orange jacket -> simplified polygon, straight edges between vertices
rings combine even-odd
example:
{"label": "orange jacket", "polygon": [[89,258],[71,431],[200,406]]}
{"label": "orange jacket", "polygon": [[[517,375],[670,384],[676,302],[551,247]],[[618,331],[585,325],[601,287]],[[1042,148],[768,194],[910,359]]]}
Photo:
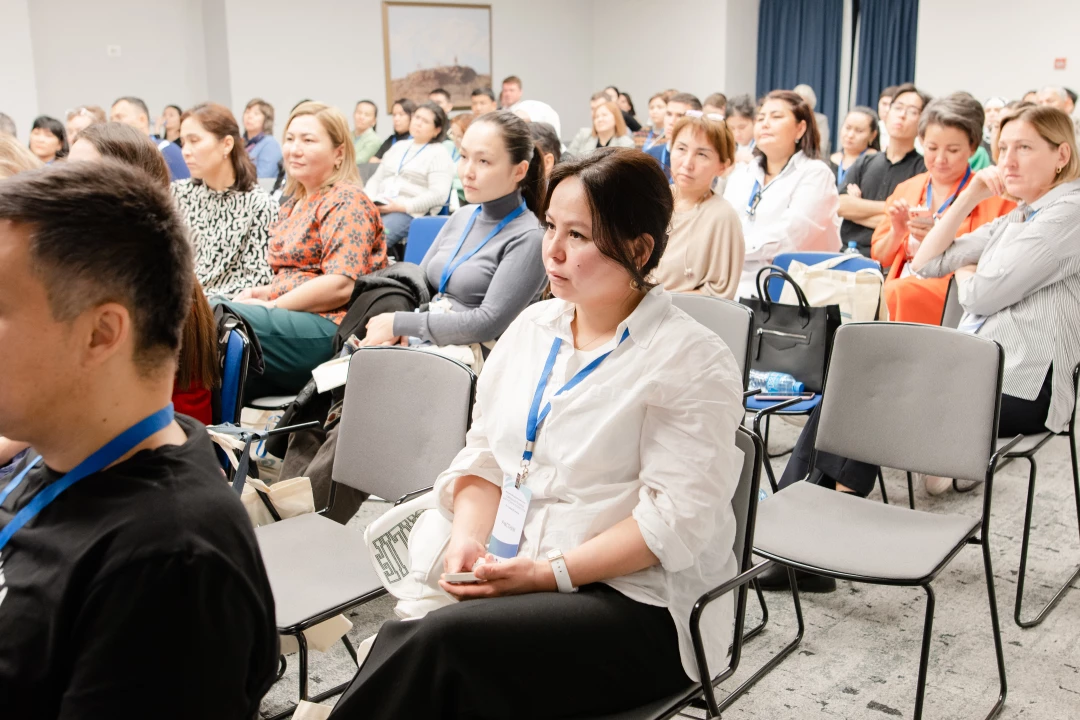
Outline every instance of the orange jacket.
{"label": "orange jacket", "polygon": [[[897,278],[906,263],[908,234],[901,237],[894,237],[887,210],[899,199],[904,199],[913,207],[926,205],[926,191],[931,175],[927,172],[915,176],[899,184],[886,201],[886,217],[875,230],[872,237],[872,257],[880,263],[883,268],[889,268],[888,280]],[[956,237],[969,233],[988,222],[1011,212],[1016,206],[1014,202],[995,195],[979,203],[961,224],[957,232]],[[959,185],[959,180],[943,197],[950,197]]]}

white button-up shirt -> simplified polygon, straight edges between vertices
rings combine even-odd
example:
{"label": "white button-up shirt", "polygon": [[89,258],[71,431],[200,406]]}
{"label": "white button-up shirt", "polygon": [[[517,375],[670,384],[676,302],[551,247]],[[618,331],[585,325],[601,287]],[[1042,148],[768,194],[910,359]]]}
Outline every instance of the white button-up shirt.
{"label": "white button-up shirt", "polygon": [[[736,575],[737,563],[732,550],[736,527],[731,501],[740,475],[742,454],[735,445],[735,432],[743,416],[741,376],[731,352],[718,337],[672,305],[670,295],[657,286],[619,327],[608,348],[614,351],[592,374],[570,391],[550,399],[552,409],[539,432],[527,481],[532,494],[519,554],[536,560],[554,548],[568,552],[632,515],[660,564],[629,575],[603,581],[634,601],[669,608],[677,629],[683,667],[689,678],[698,678],[689,631],[689,615],[698,597]],[[465,448],[435,483],[438,507],[452,519],[455,480],[473,474],[501,486],[504,476],[518,473],[526,440],[526,423],[530,405],[555,337],[563,340],[548,386],[555,391],[569,381],[586,360],[574,351],[571,324],[575,310],[572,304],[556,299],[531,306],[509,327],[485,364]],[[702,623],[711,668],[724,664],[732,634],[733,602],[731,593],[709,607]],[[617,341],[628,327],[629,339],[619,345]]]}
{"label": "white button-up shirt", "polygon": [[[838,191],[835,177],[826,162],[809,159],[799,150],[779,175],[766,186],[762,167],[758,161],[738,165],[728,179],[724,197],[736,210],[741,218],[746,250],[742,276],[738,290],[738,298],[758,296],[755,284],[758,271],[771,263],[776,256],[783,253],[815,251],[838,252],[841,247]],[[748,211],[755,189],[755,182],[763,190],[752,218]]]}

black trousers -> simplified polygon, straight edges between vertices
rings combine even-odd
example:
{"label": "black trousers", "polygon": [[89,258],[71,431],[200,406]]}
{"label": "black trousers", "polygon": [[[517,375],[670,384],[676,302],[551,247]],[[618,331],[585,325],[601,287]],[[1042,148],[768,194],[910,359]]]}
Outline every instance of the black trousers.
{"label": "black trousers", "polygon": [[[818,452],[813,473],[807,477],[820,414],[820,405],[812,413],[796,444],[789,462],[778,484],[780,489],[805,478],[809,482],[834,489],[839,483],[865,498],[874,489],[879,467],[826,452]],[[1002,394],[998,436],[1004,438],[1012,438],[1019,434],[1029,435],[1046,432],[1045,421],[1048,414],[1052,395],[1052,366],[1048,371],[1039,395],[1033,401]]]}
{"label": "black trousers", "polygon": [[634,602],[607,586],[594,583],[574,594],[542,593],[464,602],[435,611],[420,620],[385,622],[367,658],[330,716],[333,720],[480,719],[570,718],[622,711],[670,695],[692,684],[681,667],[676,630],[668,609]]}

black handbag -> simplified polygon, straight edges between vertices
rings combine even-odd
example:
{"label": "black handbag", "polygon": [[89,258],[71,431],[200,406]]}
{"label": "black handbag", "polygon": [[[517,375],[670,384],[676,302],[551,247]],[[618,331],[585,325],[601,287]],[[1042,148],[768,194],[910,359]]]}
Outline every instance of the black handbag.
{"label": "black handbag", "polygon": [[[816,307],[810,306],[802,289],[782,268],[767,265],[758,272],[756,280],[759,298],[744,298],[740,302],[753,310],[753,328],[751,364],[752,369],[787,373],[803,383],[807,392],[821,393],[834,335],[841,324],[839,305]],[[775,277],[781,278],[792,285],[798,298],[798,305],[789,305],[771,301],[767,292],[768,281]]]}

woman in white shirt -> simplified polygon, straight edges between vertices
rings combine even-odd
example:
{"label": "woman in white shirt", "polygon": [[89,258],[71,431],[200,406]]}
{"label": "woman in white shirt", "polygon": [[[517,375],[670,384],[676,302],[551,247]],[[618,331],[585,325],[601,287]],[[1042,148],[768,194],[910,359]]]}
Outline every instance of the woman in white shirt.
{"label": "woman in white shirt", "polygon": [[741,215],[746,248],[743,272],[738,291],[738,298],[756,296],[755,279],[759,270],[770,264],[778,254],[805,251],[837,252],[841,247],[838,212],[839,198],[834,177],[828,165],[819,159],[819,139],[814,115],[800,96],[788,91],[773,91],[767,95],[757,114],[754,128],[755,162],[738,166],[729,178],[724,196]]}
{"label": "woman in white shirt", "polygon": [[410,124],[411,140],[396,143],[386,152],[378,168],[365,185],[365,191],[378,207],[382,216],[387,250],[406,238],[413,218],[429,214],[436,214],[449,203],[454,173],[453,162],[447,149],[441,144],[446,136],[447,120],[442,108],[431,101],[415,108]]}
{"label": "woman in white shirt", "polygon": [[[439,585],[462,602],[432,612],[420,620],[384,624],[363,666],[330,717],[335,718],[387,717],[556,718],[613,713],[666,696],[698,678],[689,632],[689,613],[698,596],[735,575],[733,496],[742,460],[733,439],[742,415],[741,378],[731,353],[716,336],[672,306],[670,295],[645,281],[665,250],[673,196],[655,160],[636,150],[607,149],[555,167],[545,203],[543,259],[555,298],[528,308],[510,327],[491,355],[480,380],[467,445],[435,484],[437,507],[454,524],[444,563],[445,573],[473,572],[479,583]],[[711,639],[710,662],[722,665],[733,629],[731,597],[703,619],[703,634]],[[527,507],[519,520],[492,533],[499,508],[521,499]]]}

